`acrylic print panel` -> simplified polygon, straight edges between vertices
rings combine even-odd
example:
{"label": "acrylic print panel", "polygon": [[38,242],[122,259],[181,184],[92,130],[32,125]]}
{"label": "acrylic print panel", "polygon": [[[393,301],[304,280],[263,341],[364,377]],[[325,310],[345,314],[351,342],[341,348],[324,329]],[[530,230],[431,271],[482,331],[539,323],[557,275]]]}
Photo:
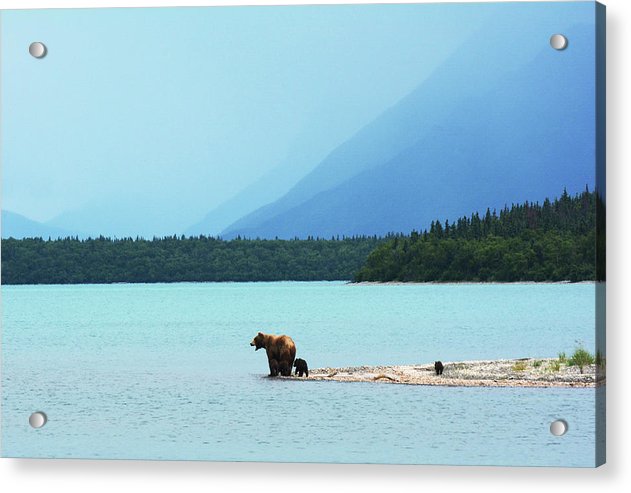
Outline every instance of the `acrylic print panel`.
{"label": "acrylic print panel", "polygon": [[[604,7],[591,2],[2,11],[2,456],[25,457],[552,466],[592,467],[604,463],[604,212]],[[567,422],[566,434],[554,436],[549,428],[556,419]],[[46,421],[28,421],[34,412],[45,413]],[[562,46],[550,45],[554,34],[563,35]],[[32,42],[43,42],[44,49],[28,52]]]}

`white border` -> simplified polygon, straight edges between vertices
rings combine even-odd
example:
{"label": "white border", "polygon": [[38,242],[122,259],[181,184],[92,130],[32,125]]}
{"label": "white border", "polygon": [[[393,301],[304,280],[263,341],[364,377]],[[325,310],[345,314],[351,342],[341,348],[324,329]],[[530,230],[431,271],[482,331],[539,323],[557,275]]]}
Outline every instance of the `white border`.
{"label": "white border", "polygon": [[[608,169],[607,201],[608,223],[608,329],[608,439],[607,464],[599,469],[505,468],[449,466],[379,466],[296,464],[177,462],[28,460],[0,459],[0,490],[13,493],[26,492],[57,493],[86,492],[97,493],[142,492],[247,491],[251,492],[300,493],[341,491],[382,492],[432,492],[486,493],[497,491],[508,493],[623,491],[631,485],[631,469],[628,465],[631,449],[630,426],[624,422],[629,417],[631,357],[625,353],[631,337],[631,317],[625,307],[629,305],[631,272],[630,265],[631,190],[630,116],[631,70],[628,62],[631,58],[631,2],[627,0],[609,0],[607,16],[608,79],[607,83]],[[188,0],[179,4],[166,0],[84,0],[70,1],[0,0],[1,9],[32,8],[243,5],[318,3],[416,3],[407,1],[390,2],[384,1],[374,2],[322,0],[305,2],[287,0],[215,2]]]}

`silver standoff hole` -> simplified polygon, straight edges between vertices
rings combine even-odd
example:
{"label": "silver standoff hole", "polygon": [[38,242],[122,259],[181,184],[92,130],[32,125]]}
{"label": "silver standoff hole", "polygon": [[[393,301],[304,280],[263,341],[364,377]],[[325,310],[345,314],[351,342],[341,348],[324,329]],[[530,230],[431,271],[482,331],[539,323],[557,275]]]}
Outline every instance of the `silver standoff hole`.
{"label": "silver standoff hole", "polygon": [[550,425],[550,432],[555,436],[562,436],[566,433],[568,429],[568,425],[566,421],[562,420],[554,420]]}
{"label": "silver standoff hole", "polygon": [[30,44],[29,49],[29,53],[34,57],[40,59],[46,56],[47,52],[47,49],[45,45],[41,42],[34,42]]}
{"label": "silver standoff hole", "polygon": [[29,418],[29,422],[30,426],[36,429],[41,428],[45,425],[47,421],[47,417],[45,413],[39,411],[31,414]]}
{"label": "silver standoff hole", "polygon": [[560,34],[553,34],[550,39],[550,46],[556,50],[561,51],[567,48],[568,44],[568,40],[564,35]]}

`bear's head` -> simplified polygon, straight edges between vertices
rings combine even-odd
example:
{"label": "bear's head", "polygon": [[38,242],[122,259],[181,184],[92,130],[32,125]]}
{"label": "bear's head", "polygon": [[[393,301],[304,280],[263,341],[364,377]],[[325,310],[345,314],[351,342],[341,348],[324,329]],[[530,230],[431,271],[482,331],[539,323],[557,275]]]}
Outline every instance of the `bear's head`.
{"label": "bear's head", "polygon": [[251,346],[255,346],[255,351],[265,347],[265,336],[266,335],[261,332],[259,332],[255,337],[250,344]]}

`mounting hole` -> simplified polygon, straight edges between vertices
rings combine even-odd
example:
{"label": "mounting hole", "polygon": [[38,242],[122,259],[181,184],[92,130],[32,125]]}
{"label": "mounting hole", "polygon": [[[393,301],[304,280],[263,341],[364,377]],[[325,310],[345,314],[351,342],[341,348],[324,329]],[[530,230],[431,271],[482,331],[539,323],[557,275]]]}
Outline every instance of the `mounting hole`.
{"label": "mounting hole", "polygon": [[30,426],[36,429],[41,428],[45,425],[47,421],[47,417],[45,413],[39,411],[31,414],[29,418],[29,422]]}
{"label": "mounting hole", "polygon": [[562,420],[554,420],[550,425],[550,432],[555,436],[562,436],[566,433],[568,429],[568,425],[566,421]]}
{"label": "mounting hole", "polygon": [[564,35],[560,34],[553,34],[550,39],[550,46],[556,50],[561,51],[566,49],[568,45],[568,40]]}
{"label": "mounting hole", "polygon": [[34,42],[30,44],[29,49],[29,53],[34,57],[40,59],[46,56],[47,52],[47,49],[43,42]]}

